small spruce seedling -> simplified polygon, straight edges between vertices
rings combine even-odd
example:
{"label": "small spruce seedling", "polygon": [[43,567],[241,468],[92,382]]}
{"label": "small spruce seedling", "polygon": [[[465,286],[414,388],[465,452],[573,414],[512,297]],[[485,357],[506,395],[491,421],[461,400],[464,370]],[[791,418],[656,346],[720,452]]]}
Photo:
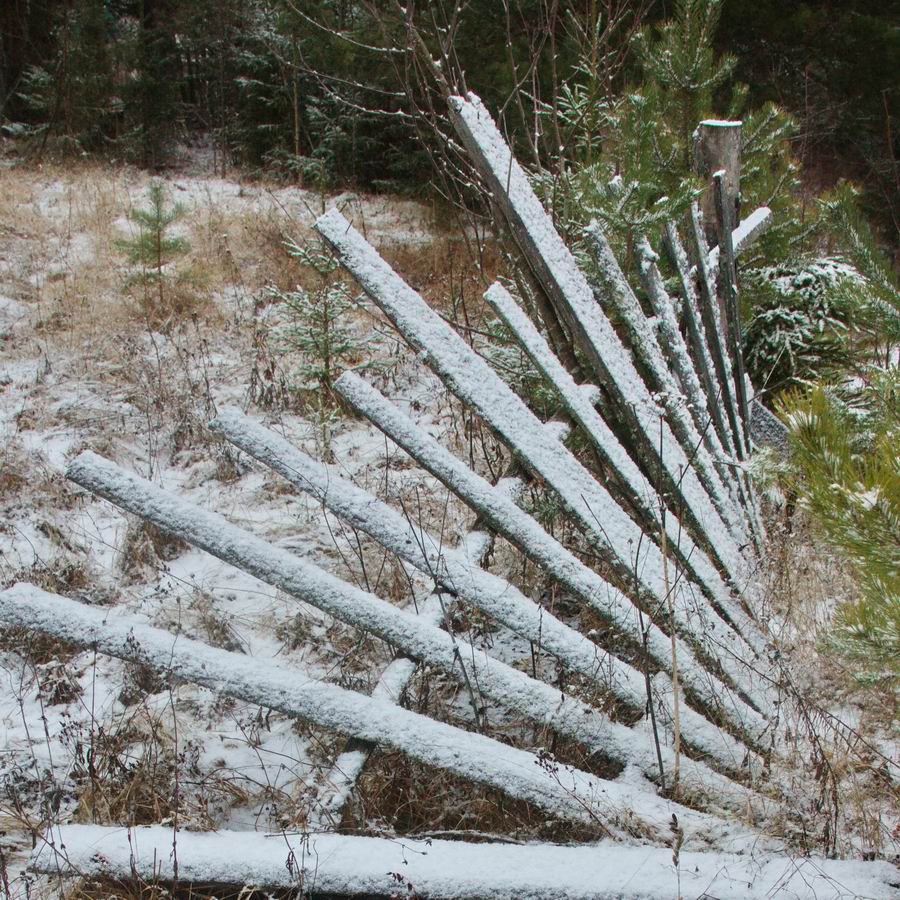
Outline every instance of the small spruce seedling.
{"label": "small spruce seedling", "polygon": [[155,179],[149,184],[148,194],[149,206],[133,209],[128,213],[129,218],[137,227],[137,234],[130,239],[121,241],[120,246],[131,262],[140,266],[140,272],[130,280],[137,281],[146,287],[155,286],[160,313],[165,307],[165,289],[166,277],[165,266],[174,259],[185,254],[190,248],[186,239],[170,233],[171,227],[183,217],[186,208],[180,203],[169,203],[162,180]]}

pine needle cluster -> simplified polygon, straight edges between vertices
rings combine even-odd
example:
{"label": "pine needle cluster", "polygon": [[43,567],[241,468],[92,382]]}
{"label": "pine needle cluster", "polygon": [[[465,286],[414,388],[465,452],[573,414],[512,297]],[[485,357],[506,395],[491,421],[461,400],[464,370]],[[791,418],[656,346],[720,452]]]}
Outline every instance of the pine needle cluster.
{"label": "pine needle cluster", "polygon": [[826,642],[853,664],[859,680],[900,688],[900,433],[900,288],[896,275],[856,210],[854,192],[845,186],[823,205],[823,217],[841,242],[847,262],[857,274],[838,285],[844,302],[853,307],[854,324],[845,341],[853,363],[829,386],[817,386],[806,392],[787,395],[781,407],[791,430],[793,449],[790,467],[793,489],[831,544],[851,563],[858,589],[858,599],[840,609]]}
{"label": "pine needle cluster", "polygon": [[785,400],[784,413],[791,429],[793,481],[802,505],[808,510],[828,541],[850,562],[858,588],[858,599],[838,610],[827,644],[854,663],[859,680],[900,687],[900,454],[900,370],[896,366],[874,378],[863,393],[852,400],[841,397],[839,392],[819,387],[804,396],[794,395]]}
{"label": "pine needle cluster", "polygon": [[336,400],[333,387],[336,379],[362,355],[365,343],[350,329],[349,316],[356,307],[348,285],[339,277],[337,263],[331,255],[314,248],[289,242],[285,245],[289,255],[301,264],[314,283],[311,288],[298,285],[292,290],[284,291],[274,286],[269,289],[270,297],[285,305],[288,322],[282,334],[288,349],[299,354],[299,360],[294,369],[297,391],[305,400],[315,400],[315,405],[335,406]]}
{"label": "pine needle cluster", "polygon": [[802,233],[792,191],[798,185],[797,170],[786,141],[796,129],[791,118],[771,103],[755,110],[746,110],[747,88],[733,82],[735,58],[715,52],[714,39],[722,9],[722,0],[678,0],[671,18],[659,26],[640,29],[630,46],[640,77],[614,95],[603,89],[604,72],[592,63],[591,46],[586,46],[573,78],[561,87],[555,108],[542,111],[560,125],[567,142],[552,166],[535,176],[536,188],[575,244],[588,221],[597,219],[611,238],[627,251],[638,234],[656,238],[665,222],[679,220],[705,187],[694,172],[694,132],[700,121],[709,117],[743,118],[742,201],[747,208],[768,204],[776,212],[776,225],[764,239],[764,254],[770,262],[776,249],[781,257]]}

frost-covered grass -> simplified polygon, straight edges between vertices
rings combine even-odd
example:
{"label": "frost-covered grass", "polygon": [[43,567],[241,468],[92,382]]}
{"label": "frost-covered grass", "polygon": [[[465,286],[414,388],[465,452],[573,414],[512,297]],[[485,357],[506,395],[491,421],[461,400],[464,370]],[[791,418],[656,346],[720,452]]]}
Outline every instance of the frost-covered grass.
{"label": "frost-covered grass", "polygon": [[[203,510],[214,509],[241,528],[397,608],[422,602],[434,586],[354,527],[227,445],[206,424],[222,406],[242,406],[311,458],[324,456],[322,432],[292,392],[292,358],[278,338],[284,310],[261,299],[268,281],[288,289],[305,277],[282,250],[284,237],[303,238],[324,202],[303,190],[188,176],[171,179],[171,194],[187,206],[181,232],[191,250],[173,266],[191,302],[177,315],[151,320],[127,285],[130,267],[116,244],[127,233],[129,209],[144,202],[147,178],[128,170],[0,170],[0,589],[21,580],[87,605],[95,614],[201,642],[240,662],[229,675],[272,661],[323,697],[369,696],[394,657],[393,647],[74,488],[60,473],[84,449],[94,450]],[[223,691],[160,677],[149,668],[21,629],[0,630],[0,850],[0,867],[13,896],[27,896],[23,867],[33,842],[49,823],[132,824],[162,822],[182,828],[290,834],[308,827],[345,744],[317,707],[307,721]],[[499,660],[515,686],[540,675],[543,710],[508,708],[495,681],[468,688],[449,672],[420,666],[406,682],[407,705],[438,725],[432,738],[484,731],[474,743],[525,764],[518,781],[536,785],[571,766],[584,771],[585,785],[609,785],[620,802],[614,833],[669,840],[668,815],[676,809],[688,846],[740,853],[765,886],[752,847],[824,850],[837,831],[837,853],[855,857],[865,847],[890,856],[892,811],[878,759],[815,711],[803,720],[785,718],[788,751],[763,790],[791,800],[785,813],[770,817],[778,803],[755,807],[727,826],[710,816],[701,790],[670,803],[650,784],[652,734],[638,707],[640,658],[627,651],[631,704],[559,666],[548,650],[575,653],[586,633],[602,650],[625,651],[605,622],[504,540],[496,541],[483,579],[455,556],[454,578],[471,577],[475,590],[494,591],[489,611],[446,596],[447,620],[458,646]],[[343,825],[380,836],[402,853],[403,835],[462,831],[567,841],[592,836],[588,828],[455,774],[467,765],[445,741],[446,769],[391,751],[393,708],[361,704],[372,713],[365,735],[386,745],[373,754],[343,812]],[[462,292],[471,325],[480,325],[483,282],[464,262],[462,244],[432,227],[429,211],[403,200],[330,197],[418,292],[449,317]],[[416,531],[452,548],[474,518],[452,494],[371,426],[340,408],[327,438],[336,473],[403,514]],[[422,430],[492,481],[505,470],[509,455],[475,417],[461,409],[374,309],[361,307],[351,322],[382,366],[369,378]],[[595,753],[540,722],[552,703],[576,734],[583,703],[603,711],[592,734],[617,737],[616,754]],[[897,753],[883,738],[885,722],[861,714],[850,699],[839,712],[884,756]],[[795,674],[814,697],[822,676],[817,646],[805,637]],[[660,892],[676,889],[671,849],[656,850]],[[110,883],[70,880],[64,886],[71,896],[112,896]],[[785,648],[793,643],[797,606],[774,606]],[[546,524],[565,546],[583,547],[569,522],[551,517]],[[553,609],[554,624],[534,642],[537,600]],[[28,889],[33,897],[63,892],[59,882],[42,879]],[[380,844],[349,859],[383,868]],[[623,870],[621,844],[595,857]],[[580,583],[585,596],[607,584],[594,572]],[[503,889],[524,896],[525,869]],[[645,770],[623,763],[632,740]],[[840,813],[819,799],[837,784]],[[439,867],[422,873],[422,885],[449,877]],[[565,571],[592,571],[572,554]],[[488,247],[489,279],[498,267],[496,248]],[[406,735],[421,746],[432,726]],[[342,862],[330,883],[338,887],[348,871]],[[825,758],[837,780],[818,777]],[[560,802],[577,812],[578,798],[568,793]],[[625,807],[652,813],[652,827]],[[693,777],[718,764],[704,758]],[[473,689],[485,708],[472,714]],[[669,643],[656,635],[660,661]],[[830,573],[818,573],[824,597]],[[664,723],[664,759],[672,753]],[[653,684],[665,694],[665,672]],[[770,593],[784,600],[783,582]]]}

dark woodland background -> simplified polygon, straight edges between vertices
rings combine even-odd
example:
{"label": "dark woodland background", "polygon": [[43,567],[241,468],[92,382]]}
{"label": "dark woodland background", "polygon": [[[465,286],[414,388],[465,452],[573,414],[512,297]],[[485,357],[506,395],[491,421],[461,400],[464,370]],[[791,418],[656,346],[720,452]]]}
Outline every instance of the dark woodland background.
{"label": "dark woodland background", "polygon": [[[72,153],[127,161],[158,170],[178,163],[179,148],[205,140],[221,169],[237,166],[328,188],[341,187],[420,194],[428,190],[435,166],[416,120],[439,107],[432,72],[424,71],[413,43],[421,37],[429,50],[500,114],[512,135],[532,129],[534,104],[553,103],[560,86],[577,77],[585,45],[577,36],[578,24],[622,16],[622,26],[600,37],[599,54],[608,92],[619,92],[642,77],[628,43],[639,26],[651,26],[673,15],[677,3],[654,0],[559,3],[542,0],[469,0],[456,20],[449,2],[409,4],[404,12],[393,2],[281,0],[3,0],[0,9],[0,110],[4,134],[19,154],[25,137],[29,154]],[[734,78],[747,86],[751,108],[772,100],[794,117],[793,152],[803,164],[803,181],[813,195],[846,178],[863,188],[862,204],[885,241],[895,248],[900,220],[900,87],[900,5],[894,0],[807,2],[725,0],[715,38],[717,49],[737,57]]]}

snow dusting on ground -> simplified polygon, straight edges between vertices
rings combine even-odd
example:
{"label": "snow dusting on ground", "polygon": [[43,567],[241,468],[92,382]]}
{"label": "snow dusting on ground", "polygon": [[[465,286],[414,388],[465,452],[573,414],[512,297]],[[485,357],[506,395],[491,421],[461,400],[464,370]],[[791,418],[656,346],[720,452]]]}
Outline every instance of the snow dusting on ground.
{"label": "snow dusting on ground", "polygon": [[[375,428],[343,409],[311,402],[298,373],[302,362],[289,342],[290,315],[267,291],[273,284],[286,291],[309,277],[285,253],[284,240],[313,241],[312,222],[333,206],[441,313],[463,292],[477,317],[484,313],[480,282],[461,274],[462,242],[435,222],[433,210],[412,201],[347,193],[326,197],[297,188],[186,174],[166,178],[167,195],[185,209],[173,230],[189,248],[161,269],[162,286],[138,279],[125,247],[137,235],[129,211],[145,204],[149,177],[131,170],[0,168],[0,590],[20,581],[86,604],[100,616],[183,635],[246,659],[277,662],[286,697],[292,671],[313,697],[348,697],[317,682],[369,695],[394,653],[388,645],[89,494],[64,478],[64,468],[86,449],[287,552],[399,607],[425,600],[433,583],[324,510],[320,502],[258,464],[206,426],[222,408],[242,408],[302,451],[395,508],[412,525],[453,547],[475,518]],[[434,780],[386,756],[353,812],[353,825],[378,837],[296,836],[316,815],[312,799],[346,742],[337,734],[250,701],[241,693],[164,680],[143,666],[62,643],[28,628],[0,630],[0,882],[12,897],[57,896],[54,878],[25,870],[35,847],[46,863],[46,825],[83,825],[65,832],[76,869],[91,871],[102,833],[107,861],[129,875],[133,834],[123,828],[114,841],[94,825],[167,826],[139,832],[142,867],[181,828],[198,878],[209,878],[223,859],[247,858],[247,876],[286,886],[305,884],[311,854],[321,858],[318,889],[342,892],[362,884],[383,892],[386,871],[400,896],[459,888],[459,896],[478,897],[484,868],[503,868],[498,897],[552,896],[554,866],[571,875],[571,897],[590,897],[597,872],[614,873],[610,896],[698,896],[714,884],[714,896],[850,896],[838,880],[851,870],[787,863],[799,851],[793,822],[761,833],[750,821],[726,825],[704,812],[679,810],[683,824],[655,823],[668,840],[684,839],[686,851],[605,843],[590,848],[518,847],[520,841],[558,837],[560,824],[502,804],[488,791],[467,807],[463,782]],[[494,438],[477,426],[375,309],[362,299],[347,325],[360,344],[353,366],[426,432],[494,482],[509,460]],[[538,713],[549,721],[563,686],[553,660],[511,630],[469,608],[450,618],[463,646],[489,647],[509,685],[536,671],[548,681]],[[542,626],[536,600],[545,583],[500,541],[486,576],[459,554],[449,574],[472,580],[471,595],[495,612],[520,590],[527,594],[528,628]],[[500,741],[542,754],[551,734],[511,718],[485,687],[488,736],[476,738],[488,763],[519,768],[522,784],[540,781],[522,748],[499,755]],[[449,807],[437,838],[475,828],[501,830],[511,815],[523,833],[495,847],[407,841],[402,835],[427,826],[427,798],[409,812],[391,795],[406,773],[414,789]],[[414,710],[471,729],[477,724],[463,687],[439,667],[410,681]],[[868,844],[890,859],[890,798],[883,798],[841,850],[855,859]],[[665,805],[636,764],[597,774],[616,796]],[[581,616],[563,596],[547,637],[578,659]],[[385,706],[364,702],[373,735],[415,720]],[[392,746],[437,746],[451,730],[431,722]],[[859,885],[885,884],[886,862],[870,873],[861,863],[851,873]],[[470,760],[446,738],[447,769],[465,774]],[[871,738],[878,752],[896,760],[899,748],[881,735]],[[781,622],[784,639],[800,644],[809,629]],[[649,730],[634,731],[635,747],[649,755]],[[559,446],[535,433],[529,438],[559,457]],[[774,863],[756,854],[784,848],[791,854]],[[183,673],[203,664],[201,652],[180,662]],[[855,708],[842,711],[859,731],[867,727]],[[775,777],[789,791],[803,775]],[[510,504],[510,530],[524,516]],[[404,525],[383,516],[382,529]]]}

